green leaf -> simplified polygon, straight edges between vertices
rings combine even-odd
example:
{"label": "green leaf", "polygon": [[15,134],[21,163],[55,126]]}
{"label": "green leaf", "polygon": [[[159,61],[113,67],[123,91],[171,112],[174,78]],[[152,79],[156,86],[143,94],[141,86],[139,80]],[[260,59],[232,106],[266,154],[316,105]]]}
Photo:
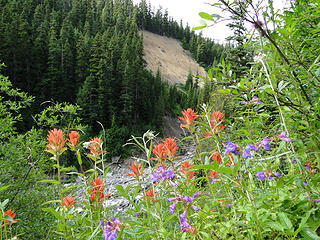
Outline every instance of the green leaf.
{"label": "green leaf", "polygon": [[52,208],[43,208],[42,210],[53,214],[55,217],[57,219],[61,221],[65,220],[63,218],[59,213],[59,212],[56,211]]}
{"label": "green leaf", "polygon": [[42,203],[42,205],[45,205],[53,203],[61,203],[61,200],[52,200]]}
{"label": "green leaf", "polygon": [[307,240],[320,240],[320,238],[317,234],[316,232],[311,229],[307,227],[305,228],[301,231],[301,235]]}
{"label": "green leaf", "polygon": [[82,165],[82,160],[81,156],[80,151],[77,151],[77,159],[80,166]]}
{"label": "green leaf", "polygon": [[5,190],[11,186],[12,185],[5,185],[7,186],[0,187],[0,192]]}
{"label": "green leaf", "polygon": [[215,170],[214,166],[210,165],[195,165],[191,167],[190,168],[190,169],[195,170],[205,169],[208,170]]}
{"label": "green leaf", "polygon": [[64,193],[69,191],[82,185],[73,185],[75,186],[71,186],[62,190],[61,193]]}
{"label": "green leaf", "polygon": [[197,26],[199,27],[195,27],[190,31],[194,31],[202,29],[208,27],[206,26]]}
{"label": "green leaf", "polygon": [[284,229],[291,229],[293,227],[291,222],[290,220],[284,212],[280,212],[282,213],[279,213],[279,217],[281,224],[282,225]]}
{"label": "green leaf", "polygon": [[8,199],[4,200],[4,201],[0,203],[0,209],[4,209],[7,204],[8,204],[9,200],[10,199]]}
{"label": "green leaf", "polygon": [[97,234],[99,231],[101,227],[102,226],[98,225],[91,235],[88,239],[88,240],[95,239],[97,238],[94,238],[98,235]]}
{"label": "green leaf", "polygon": [[122,194],[125,194],[125,191],[122,185],[118,185],[114,187]]}
{"label": "green leaf", "polygon": [[199,15],[200,17],[207,20],[214,21],[214,18],[209,14],[204,12],[200,12]]}
{"label": "green leaf", "polygon": [[42,180],[38,182],[43,183],[49,183],[58,185],[61,184],[59,181],[55,180]]}

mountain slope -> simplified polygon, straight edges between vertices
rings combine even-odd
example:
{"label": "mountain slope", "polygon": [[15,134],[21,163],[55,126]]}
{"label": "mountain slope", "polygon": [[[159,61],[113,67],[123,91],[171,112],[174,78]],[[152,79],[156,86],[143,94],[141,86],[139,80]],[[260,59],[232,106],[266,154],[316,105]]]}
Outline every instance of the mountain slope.
{"label": "mountain slope", "polygon": [[206,76],[205,70],[190,56],[190,52],[183,49],[180,44],[178,40],[155,34],[147,31],[143,31],[144,51],[144,58],[147,63],[147,69],[156,74],[159,67],[163,80],[173,84],[176,83],[185,83],[190,69],[193,75],[197,75]]}

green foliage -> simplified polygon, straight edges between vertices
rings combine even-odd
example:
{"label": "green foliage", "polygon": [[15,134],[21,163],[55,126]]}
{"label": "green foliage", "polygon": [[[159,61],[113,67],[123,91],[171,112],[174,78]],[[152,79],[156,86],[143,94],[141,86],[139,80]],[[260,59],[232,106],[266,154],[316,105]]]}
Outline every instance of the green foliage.
{"label": "green foliage", "polygon": [[[0,101],[0,141],[7,138],[14,134],[16,129],[15,124],[16,123],[21,120],[21,116],[19,113],[20,110],[28,106],[33,102],[33,98],[26,93],[12,87],[12,83],[7,79],[9,78],[0,74],[0,94],[1,92]],[[0,65],[0,70],[2,66],[4,65]]]}

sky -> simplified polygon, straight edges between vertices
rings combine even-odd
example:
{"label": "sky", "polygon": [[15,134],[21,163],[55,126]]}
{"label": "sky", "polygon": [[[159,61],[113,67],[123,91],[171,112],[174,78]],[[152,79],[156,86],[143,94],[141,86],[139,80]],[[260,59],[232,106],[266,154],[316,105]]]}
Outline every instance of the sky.
{"label": "sky", "polygon": [[[206,12],[210,14],[216,13],[221,15],[218,9],[207,4],[209,2],[211,3],[215,1],[209,0],[150,0],[146,3],[151,2],[152,6],[157,10],[160,5],[164,9],[168,9],[169,16],[172,16],[176,21],[180,22],[181,18],[185,24],[187,21],[189,25],[192,28],[197,26],[201,26],[201,17],[199,16],[199,12]],[[214,26],[202,30],[204,36],[209,37],[221,43],[225,42],[225,38],[232,35],[232,31],[225,25],[229,22],[223,22],[215,24]],[[282,8],[286,0],[274,0],[275,8]],[[141,0],[133,0],[134,3],[139,3]]]}

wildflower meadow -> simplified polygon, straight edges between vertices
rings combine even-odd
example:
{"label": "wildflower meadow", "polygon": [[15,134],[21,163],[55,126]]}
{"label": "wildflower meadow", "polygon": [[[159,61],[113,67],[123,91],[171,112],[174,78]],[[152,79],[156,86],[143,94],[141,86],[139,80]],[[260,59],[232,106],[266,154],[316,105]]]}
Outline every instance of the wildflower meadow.
{"label": "wildflower meadow", "polygon": [[[132,134],[121,147],[132,155],[124,176],[131,180],[129,184],[115,186],[116,192],[108,191],[111,184],[108,173],[115,164],[110,156],[111,147],[117,133],[122,136],[122,128],[117,126],[116,113],[110,119],[113,132],[97,121],[101,131],[93,136],[88,133],[88,126],[81,125],[81,118],[77,117],[78,106],[65,103],[56,105],[32,117],[39,125],[20,135],[16,131],[16,125],[34,98],[14,87],[4,76],[0,75],[0,91],[8,94],[7,98],[0,96],[0,155],[4,160],[0,159],[0,213],[0,240],[32,239],[99,240],[130,239],[153,240],[157,239],[176,240],[227,240],[231,239],[270,240],[320,240],[320,77],[319,24],[320,6],[319,1],[290,1],[290,5],[281,12],[276,10],[272,0],[266,6],[250,1],[230,1],[218,0],[209,4],[212,9],[218,8],[223,12],[228,13],[238,25],[238,30],[249,24],[253,28],[246,33],[247,43],[230,47],[229,55],[213,66],[207,67],[208,76],[196,76],[203,85],[196,85],[202,98],[192,107],[173,106],[173,116],[178,120],[183,133],[180,137],[163,137],[151,128],[143,133]],[[224,17],[214,13],[200,12],[200,16],[206,23],[192,30],[197,31],[222,21]],[[127,200],[127,206],[106,204],[116,198]],[[248,62],[240,66],[234,56],[239,60],[248,57]],[[134,70],[125,68],[127,78]],[[195,89],[189,92],[180,89],[186,96]],[[166,97],[174,96],[164,90]],[[150,109],[151,115],[157,112]],[[12,176],[12,181],[5,176]]]}

